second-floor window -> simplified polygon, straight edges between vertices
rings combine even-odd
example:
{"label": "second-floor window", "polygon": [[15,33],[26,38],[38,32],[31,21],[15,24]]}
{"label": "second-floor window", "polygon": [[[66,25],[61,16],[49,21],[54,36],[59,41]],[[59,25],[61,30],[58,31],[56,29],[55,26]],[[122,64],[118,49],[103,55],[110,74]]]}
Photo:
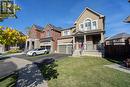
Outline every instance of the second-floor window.
{"label": "second-floor window", "polygon": [[47,37],[50,37],[50,33],[51,35],[50,31],[47,31]]}
{"label": "second-floor window", "polygon": [[97,24],[97,20],[93,20],[89,18],[90,19],[85,20],[84,22],[79,25],[79,29],[82,31],[83,30],[84,31],[91,30],[98,29]]}
{"label": "second-floor window", "polygon": [[87,30],[91,30],[91,20],[89,19],[88,18],[85,22],[85,27]]}
{"label": "second-floor window", "polygon": [[93,29],[97,29],[97,22],[95,21],[92,22],[93,28]]}
{"label": "second-floor window", "polygon": [[70,34],[69,30],[65,30],[63,34],[65,36],[66,35],[70,35]]}

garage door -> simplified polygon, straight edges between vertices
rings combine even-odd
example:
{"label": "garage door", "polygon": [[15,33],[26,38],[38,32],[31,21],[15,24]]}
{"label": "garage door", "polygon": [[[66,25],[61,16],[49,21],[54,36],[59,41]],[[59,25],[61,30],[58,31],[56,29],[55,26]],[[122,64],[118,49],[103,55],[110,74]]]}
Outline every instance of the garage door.
{"label": "garage door", "polygon": [[49,50],[51,50],[51,46],[41,46],[41,48]]}
{"label": "garage door", "polygon": [[59,53],[66,54],[72,54],[72,45],[59,45]]}
{"label": "garage door", "polygon": [[59,53],[66,54],[66,45],[59,45]]}

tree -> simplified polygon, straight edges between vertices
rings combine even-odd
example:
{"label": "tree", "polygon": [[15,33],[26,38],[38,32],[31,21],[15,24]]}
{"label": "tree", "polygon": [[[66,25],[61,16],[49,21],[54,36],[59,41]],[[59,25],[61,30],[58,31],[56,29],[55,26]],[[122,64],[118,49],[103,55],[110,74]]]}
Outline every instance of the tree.
{"label": "tree", "polygon": [[[0,22],[1,22],[5,19],[10,17],[15,18],[17,18],[16,13],[18,11],[22,9],[16,4],[12,4],[14,3],[10,4],[12,3],[8,4],[8,6],[12,6],[9,8],[12,8],[14,10],[13,13],[14,14],[7,13],[3,14],[1,11],[0,16]],[[9,0],[1,0],[1,2],[4,1],[11,1]],[[7,6],[3,6],[3,9],[7,8]],[[2,9],[2,8],[1,7],[1,9]]]}
{"label": "tree", "polygon": [[19,44],[25,43],[25,42],[27,38],[24,34],[20,32],[15,29],[12,29],[8,27],[3,28],[5,27],[0,27],[0,44],[2,44],[6,46],[14,45]]}

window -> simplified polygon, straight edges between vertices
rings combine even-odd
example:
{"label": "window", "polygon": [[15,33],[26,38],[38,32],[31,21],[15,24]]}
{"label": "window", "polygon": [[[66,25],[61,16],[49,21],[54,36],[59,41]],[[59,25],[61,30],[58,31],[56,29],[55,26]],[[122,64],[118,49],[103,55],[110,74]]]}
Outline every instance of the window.
{"label": "window", "polygon": [[95,21],[93,21],[93,29],[97,29],[97,22]]}
{"label": "window", "polygon": [[69,30],[65,30],[64,33],[64,37],[66,35],[70,35]]}
{"label": "window", "polygon": [[83,30],[84,26],[83,24],[80,24],[80,30]]}
{"label": "window", "polygon": [[85,28],[88,30],[92,29],[91,28],[91,20],[89,19],[88,18],[85,22]]}
{"label": "window", "polygon": [[47,32],[47,37],[50,37],[50,31]]}

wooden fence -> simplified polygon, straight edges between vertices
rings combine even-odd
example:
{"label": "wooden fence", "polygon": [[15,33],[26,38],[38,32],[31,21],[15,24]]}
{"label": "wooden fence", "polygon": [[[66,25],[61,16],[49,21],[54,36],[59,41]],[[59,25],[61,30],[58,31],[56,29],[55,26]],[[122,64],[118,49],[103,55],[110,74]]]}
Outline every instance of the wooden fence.
{"label": "wooden fence", "polygon": [[123,60],[127,58],[130,58],[130,44],[127,44],[123,45],[105,45],[105,57],[119,60]]}

